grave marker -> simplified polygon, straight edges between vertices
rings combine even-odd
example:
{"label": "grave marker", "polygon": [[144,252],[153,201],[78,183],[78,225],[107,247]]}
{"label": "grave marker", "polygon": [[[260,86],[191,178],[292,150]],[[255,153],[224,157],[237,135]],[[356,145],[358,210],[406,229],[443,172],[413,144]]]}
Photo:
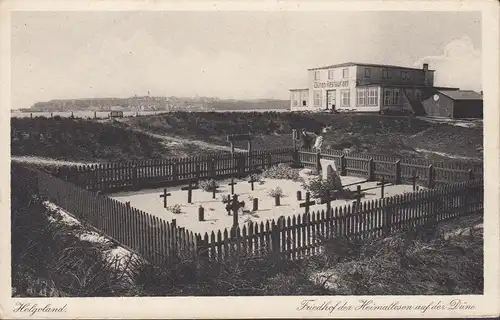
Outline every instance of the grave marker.
{"label": "grave marker", "polygon": [[204,221],[204,208],[200,205],[198,209],[198,215],[199,221]]}
{"label": "grave marker", "polygon": [[188,203],[192,203],[192,190],[200,189],[199,188],[197,185],[193,185],[193,181],[191,179],[187,187],[182,187],[181,190],[187,190],[188,192]]}
{"label": "grave marker", "polygon": [[275,206],[280,206],[280,201],[281,195],[279,194],[275,194],[274,199],[275,197]]}
{"label": "grave marker", "polygon": [[239,202],[238,199],[238,195],[237,194],[233,195],[232,201],[231,199],[230,210],[233,211],[233,227],[237,227],[238,225],[238,212],[240,208],[244,207],[244,203],[243,201]]}
{"label": "grave marker", "polygon": [[212,198],[215,199],[216,197],[216,192],[219,187],[219,186],[216,185],[214,181],[214,185],[212,187]]}
{"label": "grave marker", "polygon": [[167,193],[167,189],[165,187],[164,189],[163,194],[160,195],[160,198],[163,198],[164,208],[167,208],[167,197],[172,195],[170,194],[172,193]]}
{"label": "grave marker", "polygon": [[250,175],[250,180],[247,182],[251,184],[251,190],[254,191],[254,182],[258,182],[258,180],[255,180],[253,175]]}
{"label": "grave marker", "polygon": [[299,191],[297,191],[297,199],[298,201],[302,201],[302,193],[299,189]]}
{"label": "grave marker", "polygon": [[326,190],[325,192],[325,196],[322,198],[320,203],[323,204],[327,203],[326,204],[327,210],[328,213],[331,209],[331,201],[334,200],[335,197],[331,194],[330,190]]}
{"label": "grave marker", "polygon": [[308,192],[306,192],[306,198],[305,202],[300,204],[300,208],[305,207],[305,213],[309,213],[309,208],[311,205],[315,205],[317,203],[314,201],[310,201],[310,193]]}
{"label": "grave marker", "polygon": [[253,198],[253,206],[252,211],[258,211],[258,198]]}
{"label": "grave marker", "polygon": [[418,177],[416,176],[416,172],[414,169],[412,172],[412,179],[413,191],[416,191],[416,181]]}
{"label": "grave marker", "polygon": [[238,184],[235,182],[234,183],[234,178],[231,178],[231,183],[227,184],[230,186],[231,186],[231,195],[235,194],[234,193],[234,185]]}

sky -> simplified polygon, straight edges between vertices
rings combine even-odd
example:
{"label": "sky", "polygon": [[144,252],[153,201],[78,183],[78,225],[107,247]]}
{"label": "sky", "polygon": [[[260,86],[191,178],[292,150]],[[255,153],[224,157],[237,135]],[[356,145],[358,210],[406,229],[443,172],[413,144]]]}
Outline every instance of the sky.
{"label": "sky", "polygon": [[35,102],[62,99],[101,97],[128,97],[137,95],[166,96],[204,96],[241,99],[264,98],[289,99],[289,88],[307,86],[307,68],[351,61],[421,67],[425,61],[435,71],[435,84],[481,91],[481,12],[308,12],[196,12],[192,11],[162,12],[109,12],[13,12],[11,21],[12,97],[11,109],[28,108]]}

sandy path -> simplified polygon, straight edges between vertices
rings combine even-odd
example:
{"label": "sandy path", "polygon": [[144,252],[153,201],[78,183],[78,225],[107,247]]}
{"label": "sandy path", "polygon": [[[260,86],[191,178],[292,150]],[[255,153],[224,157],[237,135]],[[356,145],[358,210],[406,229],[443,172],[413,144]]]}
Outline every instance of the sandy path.
{"label": "sandy path", "polygon": [[27,163],[41,165],[47,165],[70,166],[75,166],[93,164],[95,163],[90,162],[83,162],[69,161],[46,158],[34,156],[11,156],[11,161],[21,163]]}
{"label": "sandy path", "polygon": [[[162,140],[167,146],[171,146],[176,144],[181,145],[191,144],[205,149],[220,151],[231,151],[231,148],[227,146],[223,146],[206,142],[199,140],[193,140],[185,138],[174,137],[170,136],[153,133],[142,129],[131,126],[122,119],[117,120],[127,125],[130,129],[130,130],[148,135],[148,136]],[[235,151],[240,152],[244,152],[247,150],[235,148]]]}

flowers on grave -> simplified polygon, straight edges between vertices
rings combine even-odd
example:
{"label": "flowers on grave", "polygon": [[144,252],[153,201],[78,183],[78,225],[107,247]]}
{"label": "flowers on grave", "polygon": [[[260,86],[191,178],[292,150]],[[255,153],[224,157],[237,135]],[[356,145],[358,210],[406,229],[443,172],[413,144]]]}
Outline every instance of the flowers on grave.
{"label": "flowers on grave", "polygon": [[217,181],[213,179],[209,179],[207,180],[203,180],[199,182],[199,187],[203,190],[209,192],[211,192],[219,187],[219,185]]}
{"label": "flowers on grave", "polygon": [[302,182],[302,188],[310,193],[312,198],[319,199],[325,198],[327,191],[331,192],[336,191],[344,191],[342,190],[337,190],[337,186],[335,180],[332,176],[329,176],[325,181],[320,177],[316,177],[311,179],[307,182]]}
{"label": "flowers on grave", "polygon": [[285,179],[289,180],[298,181],[300,177],[299,174],[299,169],[293,168],[286,164],[281,163],[279,164],[271,167],[263,171],[260,176],[260,180],[264,178],[271,179]]}
{"label": "flowers on grave", "polygon": [[284,196],[282,189],[279,186],[275,188],[268,191],[268,196],[273,197],[279,196],[280,198]]}
{"label": "flowers on grave", "polygon": [[181,206],[179,204],[175,204],[175,205],[167,207],[167,210],[175,214],[179,214],[183,211],[181,211]]}

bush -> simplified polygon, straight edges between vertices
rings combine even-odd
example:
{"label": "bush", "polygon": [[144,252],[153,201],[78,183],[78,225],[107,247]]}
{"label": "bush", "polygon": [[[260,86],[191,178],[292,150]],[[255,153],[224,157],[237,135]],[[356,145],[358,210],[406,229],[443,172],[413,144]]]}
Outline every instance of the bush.
{"label": "bush", "polygon": [[175,204],[175,205],[168,207],[167,209],[171,212],[175,214],[180,214],[182,212],[181,209],[180,205],[179,204]]}
{"label": "bush", "polygon": [[299,173],[300,169],[292,168],[289,165],[281,163],[277,165],[263,171],[260,176],[261,178],[276,179],[286,179],[290,180],[297,181],[300,179]]}
{"label": "bush", "polygon": [[215,189],[219,187],[219,185],[217,181],[213,179],[208,179],[210,180],[203,180],[199,182],[199,187],[203,190],[208,192],[212,192]]}
{"label": "bush", "polygon": [[280,187],[276,187],[276,188],[269,190],[268,195],[273,198],[277,196],[282,197],[284,196],[282,189]]}
{"label": "bush", "polygon": [[311,196],[314,198],[322,198],[326,197],[327,190],[328,191],[330,191],[330,195],[336,189],[334,180],[331,176],[324,180],[320,177],[313,178],[307,183],[302,183],[302,187],[307,191],[310,192]]}

